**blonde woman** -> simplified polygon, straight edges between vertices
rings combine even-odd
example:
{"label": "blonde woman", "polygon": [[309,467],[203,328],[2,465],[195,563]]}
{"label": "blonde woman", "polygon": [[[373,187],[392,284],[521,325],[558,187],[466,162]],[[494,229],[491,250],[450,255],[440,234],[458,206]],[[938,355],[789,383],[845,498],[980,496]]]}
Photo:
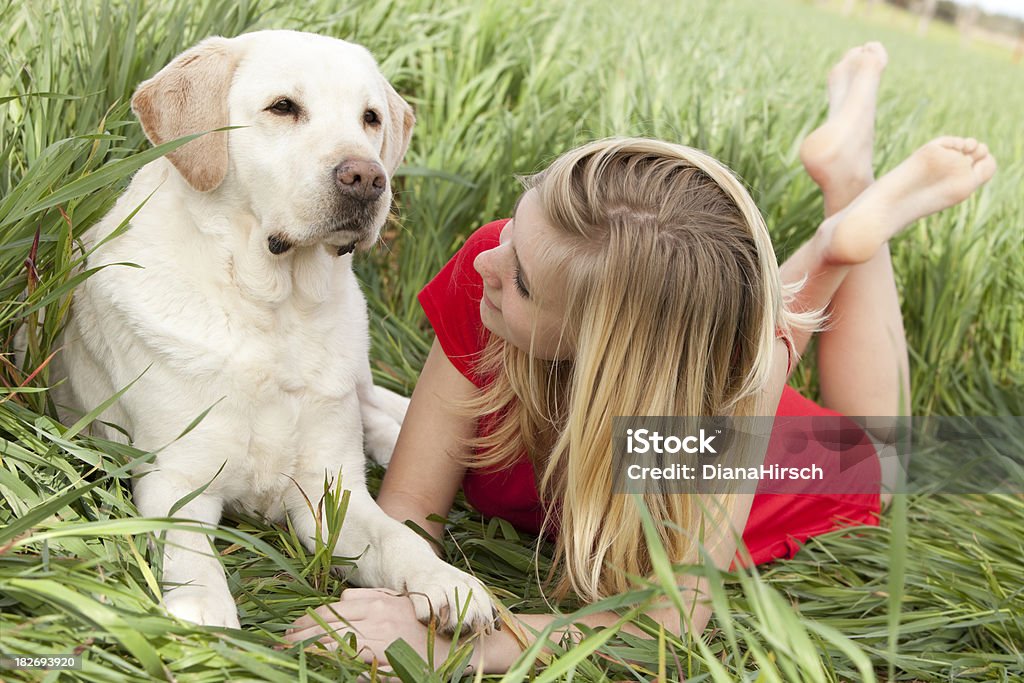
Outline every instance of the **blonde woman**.
{"label": "blonde woman", "polygon": [[[510,219],[480,228],[419,297],[438,336],[421,373],[378,503],[399,520],[412,520],[438,538],[444,529],[426,517],[447,514],[459,486],[478,509],[556,538],[557,589],[592,601],[631,588],[629,577],[652,574],[635,501],[611,494],[611,418],[618,415],[895,415],[907,412],[907,356],[886,241],[912,221],[961,201],[992,176],[996,166],[985,146],[972,139],[940,138],[926,145],[876,183],[870,178],[875,94],[887,57],[880,45],[872,44],[850,51],[829,75],[830,117],[802,146],[803,163],[824,192],[828,217],[812,238],[779,268],[765,224],[749,194],[727,169],[706,154],[680,145],[648,139],[604,139],[568,152],[527,183]],[[737,529],[754,563],[789,556],[807,537],[851,524],[877,524],[879,472],[875,453],[858,475],[875,484],[872,493],[823,496],[737,495],[718,501],[730,524],[703,524],[700,496],[644,496],[666,549],[677,563],[699,561],[698,537],[717,566],[727,569],[737,558]],[[349,589],[338,602],[317,610],[336,634],[355,633],[364,657],[384,661],[384,650],[399,637],[425,653],[428,629],[417,621],[409,597],[371,589]],[[523,614],[508,628],[477,636],[473,664],[487,672],[504,672],[521,651],[513,630],[532,638],[556,617],[550,614]],[[827,307],[830,324],[819,340],[818,363],[824,409],[784,387],[792,365]],[[672,608],[651,610],[650,616],[677,633],[682,622],[700,632],[710,617],[698,579],[681,576],[695,607],[686,620]],[[325,635],[315,620],[305,616],[287,635],[293,642]],[[610,626],[618,616],[603,612],[580,620],[591,626]]]}

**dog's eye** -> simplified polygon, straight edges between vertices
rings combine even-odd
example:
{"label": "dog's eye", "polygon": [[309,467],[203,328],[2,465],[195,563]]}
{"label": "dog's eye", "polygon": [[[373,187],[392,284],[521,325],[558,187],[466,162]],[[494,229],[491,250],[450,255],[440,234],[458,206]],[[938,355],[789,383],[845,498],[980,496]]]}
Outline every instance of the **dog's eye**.
{"label": "dog's eye", "polygon": [[363,119],[365,124],[375,127],[380,125],[381,121],[379,115],[373,110],[368,109],[364,114]]}
{"label": "dog's eye", "polygon": [[294,102],[286,98],[281,98],[273,103],[267,110],[273,113],[283,115],[288,115],[295,114],[297,110],[297,107]]}

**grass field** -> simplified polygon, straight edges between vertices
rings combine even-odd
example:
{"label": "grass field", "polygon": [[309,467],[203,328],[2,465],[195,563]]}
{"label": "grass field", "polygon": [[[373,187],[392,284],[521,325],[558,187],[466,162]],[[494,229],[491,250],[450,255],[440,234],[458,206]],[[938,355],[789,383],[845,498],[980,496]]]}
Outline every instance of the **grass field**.
{"label": "grass field", "polygon": [[[748,0],[622,3],[561,0],[541,2],[390,0],[298,3],[201,0],[0,2],[0,330],[6,357],[0,416],[0,653],[85,653],[84,670],[60,674],[59,681],[351,680],[366,669],[345,644],[336,654],[281,648],[279,637],[292,620],[342,590],[327,557],[307,553],[288,530],[233,517],[215,533],[242,618],[243,631],[202,630],[170,620],[157,609],[160,582],[147,545],[169,522],[134,519],[126,463],[144,454],[89,438],[83,425],[59,425],[47,406],[47,370],[32,374],[51,353],[75,283],[76,238],[109,208],[149,149],[126,104],[134,87],[185,48],[210,34],[232,35],[255,28],[296,28],[352,39],[370,47],[399,91],[417,108],[418,123],[402,175],[387,249],[359,258],[359,273],[370,301],[377,382],[409,392],[432,339],[414,295],[477,225],[507,213],[519,188],[513,175],[531,172],[580,141],[611,134],[644,134],[705,148],[741,174],[765,215],[782,259],[813,231],[822,213],[822,200],[796,158],[800,139],[824,118],[826,69],[847,47],[876,38],[891,54],[880,97],[876,166],[882,171],[937,134],[971,135],[988,142],[1001,167],[995,179],[969,202],[911,227],[892,247],[911,353],[913,412],[918,415],[1024,415],[1024,69],[991,51],[973,51],[941,36],[922,41],[903,28],[849,20],[806,3]],[[600,630],[544,666],[529,652],[505,680],[746,680],[762,682],[911,680],[1018,681],[1024,678],[1024,499],[1020,496],[900,496],[879,527],[814,539],[797,557],[751,574],[722,575],[712,625],[702,638],[680,639],[646,624],[651,640]],[[451,515],[450,561],[476,572],[514,611],[547,610],[533,576],[533,542],[501,523],[484,521],[461,503]],[[394,652],[404,681],[457,680],[461,657],[436,653],[437,674],[399,648]],[[666,581],[610,601],[623,611],[676,590]],[[8,354],[15,329],[27,325],[30,353],[23,368]],[[5,680],[59,680],[56,673],[1,671]],[[793,383],[813,393],[814,373],[800,368]]]}

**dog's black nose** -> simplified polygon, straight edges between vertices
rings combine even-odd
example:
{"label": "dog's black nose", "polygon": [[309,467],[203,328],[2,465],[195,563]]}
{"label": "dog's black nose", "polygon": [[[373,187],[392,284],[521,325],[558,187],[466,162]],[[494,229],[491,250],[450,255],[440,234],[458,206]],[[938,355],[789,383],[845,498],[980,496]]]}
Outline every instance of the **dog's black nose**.
{"label": "dog's black nose", "polygon": [[334,168],[336,183],[342,193],[356,199],[367,201],[376,200],[384,191],[387,181],[385,172],[381,165],[373,161],[358,159],[350,159],[340,163]]}

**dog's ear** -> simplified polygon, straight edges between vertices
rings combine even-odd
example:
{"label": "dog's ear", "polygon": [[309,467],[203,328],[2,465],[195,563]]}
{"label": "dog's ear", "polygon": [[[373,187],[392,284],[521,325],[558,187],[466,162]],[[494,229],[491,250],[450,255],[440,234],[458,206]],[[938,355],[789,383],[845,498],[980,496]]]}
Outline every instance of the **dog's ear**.
{"label": "dog's ear", "polygon": [[[228,93],[238,60],[238,47],[232,40],[213,36],[181,54],[154,76],[140,85],[133,95],[131,104],[150,142],[157,145],[191,134],[213,130],[229,125]],[[202,136],[166,155],[192,188],[201,192],[213,190],[223,181],[228,169],[227,133],[223,131]]]}
{"label": "dog's ear", "polygon": [[389,175],[393,175],[400,164],[408,148],[415,120],[415,116],[412,108],[395,90],[385,78],[384,82],[388,103],[388,125],[385,131],[381,155]]}

